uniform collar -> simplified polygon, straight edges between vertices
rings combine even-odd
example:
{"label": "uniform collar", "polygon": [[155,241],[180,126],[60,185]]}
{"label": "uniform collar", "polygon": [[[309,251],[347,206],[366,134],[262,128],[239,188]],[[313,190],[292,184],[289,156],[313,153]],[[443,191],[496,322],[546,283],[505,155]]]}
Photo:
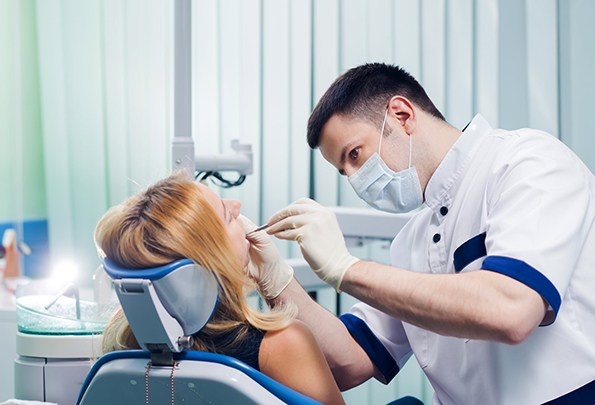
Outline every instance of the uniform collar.
{"label": "uniform collar", "polygon": [[458,181],[468,162],[474,153],[481,139],[481,135],[488,133],[492,128],[485,118],[478,113],[465,128],[460,136],[447,153],[431,177],[426,187],[425,194],[425,202],[433,211],[438,212],[442,206],[450,207],[452,198],[452,188]]}

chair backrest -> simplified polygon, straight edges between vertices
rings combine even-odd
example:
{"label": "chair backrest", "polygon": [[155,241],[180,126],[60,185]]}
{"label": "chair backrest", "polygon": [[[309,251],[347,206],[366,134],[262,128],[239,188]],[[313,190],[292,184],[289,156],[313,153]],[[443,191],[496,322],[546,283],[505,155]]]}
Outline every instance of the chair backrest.
{"label": "chair backrest", "polygon": [[125,269],[106,258],[103,265],[108,275],[113,279],[116,292],[130,326],[142,350],[131,350],[108,353],[97,360],[83,384],[77,403],[84,405],[119,403],[133,404],[148,403],[160,404],[180,402],[195,404],[247,404],[278,403],[301,404],[319,404],[317,402],[280,384],[237,359],[218,354],[184,350],[191,345],[191,335],[199,331],[210,319],[218,304],[219,288],[218,281],[212,273],[186,258],[163,266],[147,269]]}
{"label": "chair backrest", "polygon": [[151,367],[147,375],[147,363],[150,358],[150,353],[140,350],[107,353],[96,362],[83,385],[76,405],[133,404],[160,404],[178,403],[199,404],[295,404],[313,405],[321,403],[286,387],[234,358],[218,354],[192,351],[185,351],[174,355],[176,364],[172,375],[172,367]]}

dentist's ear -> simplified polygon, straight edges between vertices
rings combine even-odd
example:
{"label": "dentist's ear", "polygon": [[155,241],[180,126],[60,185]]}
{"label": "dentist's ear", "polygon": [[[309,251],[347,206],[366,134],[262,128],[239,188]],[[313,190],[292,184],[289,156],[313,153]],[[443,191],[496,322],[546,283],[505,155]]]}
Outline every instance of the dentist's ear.
{"label": "dentist's ear", "polygon": [[388,103],[389,115],[393,117],[408,135],[410,135],[414,132],[416,125],[416,111],[412,102],[405,97],[401,96],[393,96]]}

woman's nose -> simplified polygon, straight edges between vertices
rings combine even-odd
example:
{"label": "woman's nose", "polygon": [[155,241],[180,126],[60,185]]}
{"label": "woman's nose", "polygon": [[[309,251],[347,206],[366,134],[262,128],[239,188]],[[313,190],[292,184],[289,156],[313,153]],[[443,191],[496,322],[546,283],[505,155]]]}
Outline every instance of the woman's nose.
{"label": "woman's nose", "polygon": [[230,213],[231,211],[233,217],[236,218],[239,216],[240,212],[241,205],[240,201],[236,200],[226,200],[227,203],[229,208],[230,208]]}

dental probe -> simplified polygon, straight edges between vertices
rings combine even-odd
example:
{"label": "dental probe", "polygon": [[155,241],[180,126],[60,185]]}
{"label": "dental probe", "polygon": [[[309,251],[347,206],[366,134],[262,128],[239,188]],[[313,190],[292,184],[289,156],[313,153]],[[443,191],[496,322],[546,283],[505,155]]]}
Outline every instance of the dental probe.
{"label": "dental probe", "polygon": [[247,233],[246,236],[248,236],[260,231],[264,230],[264,229],[268,228],[269,225],[268,224],[264,224]]}

